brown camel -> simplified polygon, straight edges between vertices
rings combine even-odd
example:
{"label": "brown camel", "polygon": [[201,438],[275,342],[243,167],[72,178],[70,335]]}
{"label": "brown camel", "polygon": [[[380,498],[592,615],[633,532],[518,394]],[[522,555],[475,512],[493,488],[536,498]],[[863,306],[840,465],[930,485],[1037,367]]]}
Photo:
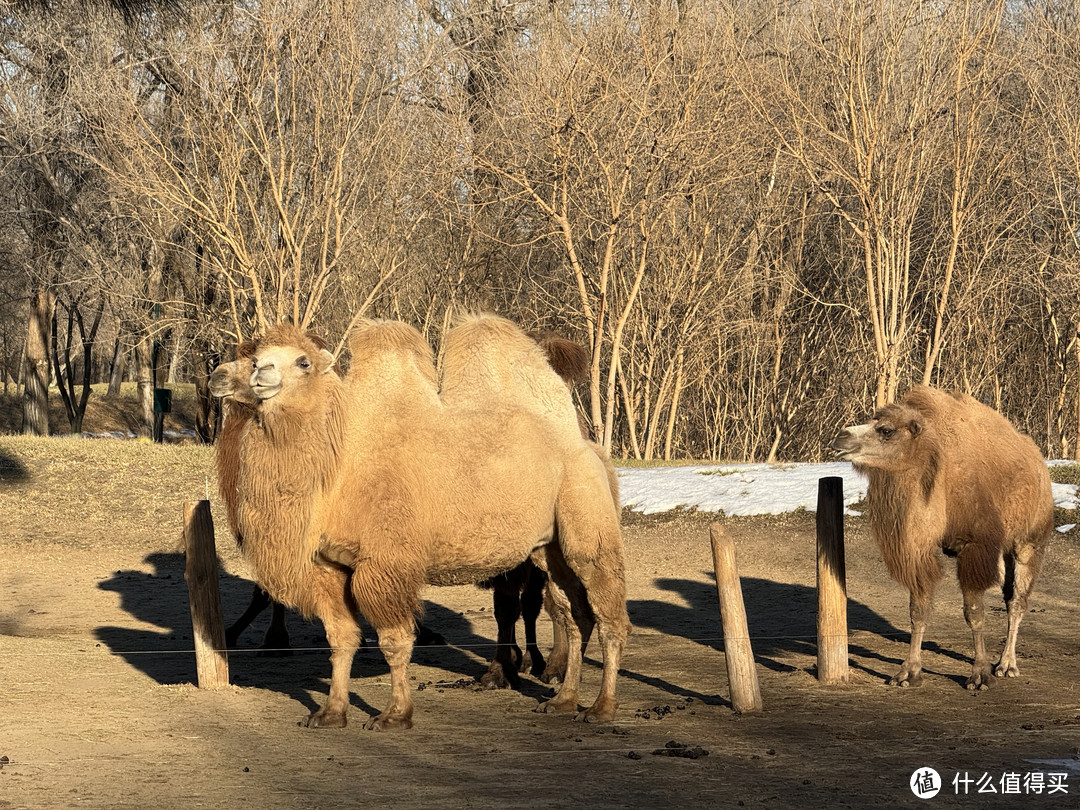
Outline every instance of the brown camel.
{"label": "brown camel", "polygon": [[[938,550],[955,559],[964,602],[964,615],[973,635],[975,653],[967,689],[985,689],[995,676],[1017,676],[1016,649],[1018,631],[1053,528],[1053,502],[1047,465],[1037,447],[997,412],[962,393],[947,393],[917,385],[898,402],[881,409],[868,424],[842,429],[831,446],[869,478],[867,506],[870,525],[891,576],[910,590],[911,641],[908,656],[891,683],[902,686],[917,685],[921,679],[921,646],[931,608],[934,589],[943,572]],[[1001,582],[1009,616],[1007,642],[992,672],[984,640],[985,590]]]}
{"label": "brown camel", "polygon": [[[412,648],[412,624],[423,585],[477,582],[533,559],[551,576],[554,610],[570,636],[568,669],[558,694],[539,708],[543,711],[576,711],[581,662],[580,633],[570,615],[593,610],[605,653],[600,696],[579,717],[588,721],[614,718],[617,668],[628,629],[619,519],[602,462],[580,435],[568,389],[550,367],[540,347],[507,322],[488,317],[488,332],[501,333],[502,352],[493,352],[491,339],[472,344],[493,370],[474,381],[488,396],[483,408],[445,406],[439,398],[430,348],[415,329],[395,322],[363,322],[351,336],[352,367],[346,384],[329,372],[332,360],[294,327],[278,326],[263,338],[255,356],[251,385],[260,403],[241,440],[238,511],[245,552],[260,582],[275,599],[322,618],[333,650],[330,698],[309,720],[309,726],[345,725],[350,664],[358,642],[358,626],[350,611],[350,596],[376,629],[391,670],[392,688],[389,706],[365,725],[373,729],[410,728],[413,707],[405,672]],[[354,569],[343,594],[339,576],[346,566]],[[522,386],[518,395],[499,380]]]}

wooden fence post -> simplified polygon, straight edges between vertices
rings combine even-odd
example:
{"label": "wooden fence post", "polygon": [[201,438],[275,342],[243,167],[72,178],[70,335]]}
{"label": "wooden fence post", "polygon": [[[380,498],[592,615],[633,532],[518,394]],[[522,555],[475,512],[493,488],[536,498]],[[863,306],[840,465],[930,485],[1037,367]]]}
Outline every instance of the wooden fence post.
{"label": "wooden fence post", "polygon": [[847,682],[849,678],[846,577],[843,524],[843,479],[839,477],[819,478],[816,524],[817,532],[817,578],[818,600],[817,635],[817,676],[820,682],[831,684]]}
{"label": "wooden fence post", "polygon": [[734,543],[720,523],[714,521],[710,527],[710,534],[723,629],[726,666],[730,686],[733,709],[740,714],[760,711],[763,707],[749,634],[741,584],[736,565]]}
{"label": "wooden fence post", "polygon": [[184,547],[186,555],[185,579],[188,587],[197,666],[198,684],[200,688],[215,689],[226,687],[229,683],[228,664],[218,578],[218,565],[209,500],[185,502],[184,511]]}

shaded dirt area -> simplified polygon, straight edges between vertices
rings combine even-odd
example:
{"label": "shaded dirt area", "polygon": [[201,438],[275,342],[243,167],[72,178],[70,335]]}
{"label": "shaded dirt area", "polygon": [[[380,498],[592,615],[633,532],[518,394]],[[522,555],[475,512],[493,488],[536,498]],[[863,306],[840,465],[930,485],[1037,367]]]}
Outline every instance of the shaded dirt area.
{"label": "shaded dirt area", "polygon": [[[137,398],[129,393],[115,398],[106,398],[95,391],[88,400],[83,423],[84,430],[96,433],[137,433],[139,429],[139,404]],[[172,412],[166,415],[164,422],[164,431],[189,431],[194,429],[197,403],[187,390],[181,391],[178,386],[172,401]],[[19,434],[22,428],[22,398],[13,392],[0,393],[0,434]],[[49,396],[50,429],[54,435],[66,435],[71,431],[63,401],[54,388]],[[127,384],[124,389],[129,392],[133,385]],[[81,388],[77,388],[77,395],[81,395]]]}
{"label": "shaded dirt area", "polygon": [[[275,808],[361,806],[436,807],[597,806],[601,807],[900,806],[920,804],[907,785],[914,770],[932,766],[948,783],[931,803],[968,807],[1075,807],[1080,790],[1080,646],[1080,547],[1074,533],[1056,537],[1021,637],[1021,676],[974,695],[964,691],[970,643],[954,582],[943,583],[928,640],[926,685],[905,691],[884,685],[903,657],[907,636],[907,594],[889,581],[860,519],[847,522],[851,684],[824,688],[813,678],[816,610],[813,515],[727,520],[736,545],[765,706],[760,716],[738,716],[731,712],[708,536],[708,515],[625,516],[632,635],[619,685],[621,709],[616,722],[593,727],[530,711],[551,689],[526,675],[521,691],[480,691],[471,684],[494,649],[495,628],[489,593],[471,587],[431,589],[425,622],[446,636],[449,645],[415,651],[416,727],[410,732],[380,735],[362,730],[362,720],[388,699],[388,671],[377,650],[362,651],[354,666],[352,721],[345,730],[310,730],[297,723],[326,697],[329,662],[319,628],[289,616],[296,655],[275,659],[256,655],[265,617],[230,656],[233,687],[216,693],[197,690],[182,556],[175,552],[183,494],[203,487],[211,457],[196,447],[149,484],[137,456],[108,475],[108,487],[131,487],[134,508],[154,500],[160,511],[125,509],[122,497],[45,499],[36,507],[35,494],[76,473],[54,459],[17,459],[23,444],[6,453],[0,488],[0,778],[0,808],[69,807],[191,808],[245,805]],[[251,593],[244,566],[224,533],[223,513],[214,501],[226,617],[237,616]],[[1002,796],[1000,779],[1007,773],[1067,772],[1068,794]],[[999,793],[956,797],[951,781],[956,773],[992,777]],[[997,594],[991,594],[990,639],[999,648],[1006,621]],[[709,751],[696,759],[656,755],[670,740]],[[591,647],[582,696],[591,700],[600,682]],[[542,647],[550,643],[550,625],[543,619]]]}

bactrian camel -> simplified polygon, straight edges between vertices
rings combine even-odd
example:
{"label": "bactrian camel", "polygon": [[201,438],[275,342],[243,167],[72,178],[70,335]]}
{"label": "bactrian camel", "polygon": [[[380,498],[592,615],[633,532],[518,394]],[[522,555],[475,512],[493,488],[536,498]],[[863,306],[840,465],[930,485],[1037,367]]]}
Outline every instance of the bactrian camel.
{"label": "bactrian camel", "polygon": [[[967,689],[985,689],[995,676],[1017,676],[1016,649],[1018,631],[1053,528],[1053,502],[1048,469],[1038,448],[997,412],[962,393],[948,393],[917,385],[897,402],[880,409],[869,423],[843,429],[831,446],[869,478],[867,506],[870,525],[891,576],[910,591],[911,636],[909,653],[891,683],[902,686],[919,684],[922,671],[921,649],[936,584],[943,575],[939,550],[956,559],[958,580],[963,594],[964,615],[973,635],[975,653]],[[985,590],[1001,582],[1008,612],[1008,636],[997,666],[991,667],[984,640]]]}
{"label": "bactrian camel", "polygon": [[[544,598],[547,575],[527,560],[516,568],[478,584],[493,591],[494,613],[498,631],[496,653],[480,680],[488,688],[519,687],[518,671],[527,669],[546,682],[561,681],[566,666],[566,637],[556,624],[554,631],[555,646],[548,665],[536,642],[536,623]],[[251,359],[257,345],[255,341],[245,341],[238,347],[234,361],[220,364],[211,375],[209,388],[213,395],[225,399],[225,419],[216,450],[217,479],[229,526],[239,546],[243,543],[236,524],[236,496],[239,455],[239,439],[245,424],[252,417],[257,400],[250,386]],[[273,601],[260,586],[255,585],[248,607],[225,632],[227,647],[236,648],[241,633],[268,607],[272,607],[272,616],[261,647],[274,653],[289,654],[290,640],[283,606]],[[546,331],[532,331],[527,334],[543,348],[550,364],[569,387],[588,377],[588,352],[582,345]],[[441,636],[418,622],[416,640],[419,645],[446,644]],[[617,478],[606,452],[595,447],[607,467],[617,507]],[[526,652],[522,652],[516,641],[516,623],[519,617],[524,621]],[[327,348],[325,341],[315,333],[308,330],[307,335],[320,350]],[[583,628],[584,642],[588,639],[589,628]]]}
{"label": "bactrian camel", "polygon": [[595,703],[577,716],[590,721],[614,718],[616,676],[628,628],[620,528],[604,464],[580,434],[569,392],[535,342],[507,321],[488,317],[470,319],[447,334],[444,362],[460,397],[453,407],[440,400],[431,350],[416,330],[400,322],[361,322],[351,336],[351,368],[346,382],[329,372],[334,359],[293,326],[277,326],[263,337],[253,359],[251,387],[260,402],[241,439],[238,484],[238,521],[247,557],[258,580],[273,598],[322,619],[333,651],[330,699],[307,720],[312,727],[345,725],[350,665],[358,644],[358,625],[351,611],[353,600],[376,630],[391,672],[391,698],[385,710],[365,725],[373,729],[410,728],[413,708],[406,673],[412,646],[412,627],[424,585],[478,582],[531,560],[550,574],[554,620],[567,627],[569,654],[565,677],[556,696],[539,707],[543,711],[576,711],[581,671],[580,631],[571,616],[593,612],[604,654],[603,680]]}

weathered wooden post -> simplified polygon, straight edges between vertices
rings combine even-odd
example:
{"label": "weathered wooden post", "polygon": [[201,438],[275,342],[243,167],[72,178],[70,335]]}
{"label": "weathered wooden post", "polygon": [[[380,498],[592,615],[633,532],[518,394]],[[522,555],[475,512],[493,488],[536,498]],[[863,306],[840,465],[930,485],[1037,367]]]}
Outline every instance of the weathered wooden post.
{"label": "weathered wooden post", "polygon": [[229,683],[228,664],[219,588],[218,565],[209,500],[185,502],[184,515],[184,548],[186,555],[185,579],[188,587],[196,657],[198,682],[200,688],[214,689],[226,687]]}
{"label": "weathered wooden post", "polygon": [[710,527],[710,534],[723,629],[726,665],[733,708],[738,713],[759,712],[763,707],[749,634],[741,584],[736,565],[734,543],[721,524],[714,521]]}
{"label": "weathered wooden post", "polygon": [[817,641],[817,676],[820,682],[831,684],[847,682],[849,677],[847,623],[847,603],[843,524],[843,479],[839,477],[819,478],[816,524],[817,534],[817,578],[818,600]]}

